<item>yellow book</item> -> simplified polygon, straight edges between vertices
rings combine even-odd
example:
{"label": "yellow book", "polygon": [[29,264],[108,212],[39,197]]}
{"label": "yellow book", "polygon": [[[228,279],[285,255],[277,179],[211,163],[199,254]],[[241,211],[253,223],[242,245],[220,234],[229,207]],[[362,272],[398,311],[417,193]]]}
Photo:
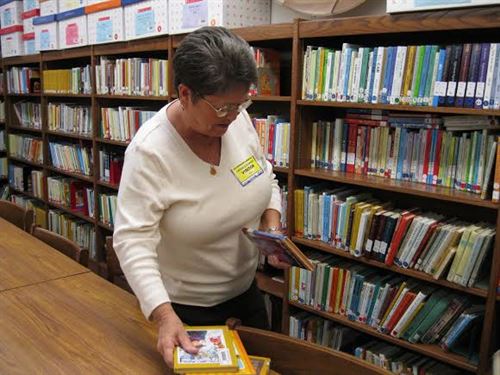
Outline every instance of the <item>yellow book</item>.
{"label": "yellow book", "polygon": [[356,247],[357,240],[361,215],[363,211],[371,206],[371,204],[366,202],[359,202],[355,204],[354,212],[354,216],[351,231],[350,242],[349,246],[351,254],[354,254],[354,251]]}
{"label": "yellow book", "polygon": [[192,342],[199,350],[196,355],[188,353],[180,347],[176,347],[174,351],[174,371],[179,373],[201,373],[210,371],[219,373],[224,372],[234,372],[238,370],[238,362],[234,348],[233,337],[226,326],[191,326],[185,329]]}
{"label": "yellow book", "polygon": [[413,73],[414,62],[416,53],[417,46],[413,45],[408,47],[408,54],[405,65],[404,72],[404,77],[402,95],[402,100],[403,104],[408,104],[408,92],[411,88]]}
{"label": "yellow book", "polygon": [[462,254],[460,261],[455,270],[454,283],[460,283],[467,263],[472,261],[471,256],[473,252],[473,249],[479,236],[485,229],[483,228],[478,228],[471,233],[469,239],[465,248]]}
{"label": "yellow book", "polygon": [[265,357],[250,355],[249,357],[252,364],[255,370],[257,375],[269,375],[270,373],[270,367],[271,359],[267,357]]}
{"label": "yellow book", "polygon": [[403,281],[400,286],[397,292],[397,293],[391,302],[391,303],[384,313],[383,317],[380,321],[379,326],[382,327],[385,321],[390,313],[393,309],[395,304],[398,300],[400,295],[407,286],[407,282]]}
{"label": "yellow book", "polygon": [[340,309],[341,296],[344,284],[345,271],[344,269],[339,267],[338,275],[337,290],[335,298],[334,311],[332,311],[336,314],[338,314]]}

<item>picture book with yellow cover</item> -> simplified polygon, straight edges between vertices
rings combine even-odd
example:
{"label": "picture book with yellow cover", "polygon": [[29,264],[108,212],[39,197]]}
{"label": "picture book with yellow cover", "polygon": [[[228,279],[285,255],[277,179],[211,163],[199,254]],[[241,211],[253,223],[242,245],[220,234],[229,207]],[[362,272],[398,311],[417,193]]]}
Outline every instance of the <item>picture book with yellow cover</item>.
{"label": "picture book with yellow cover", "polygon": [[193,326],[191,327],[186,327],[186,331],[192,342],[198,349],[198,353],[193,355],[185,351],[180,347],[176,347],[174,354],[174,371],[177,373],[187,373],[185,374],[209,372],[218,373],[228,373],[238,371],[238,363],[232,335],[226,326]]}

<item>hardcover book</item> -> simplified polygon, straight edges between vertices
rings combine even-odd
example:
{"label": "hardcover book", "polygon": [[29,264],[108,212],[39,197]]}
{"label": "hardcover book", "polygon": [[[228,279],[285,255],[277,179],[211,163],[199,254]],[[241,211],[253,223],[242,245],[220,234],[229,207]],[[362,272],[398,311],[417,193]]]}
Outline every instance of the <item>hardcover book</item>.
{"label": "hardcover book", "polygon": [[310,271],[314,271],[314,267],[312,263],[307,257],[286,235],[266,232],[247,228],[243,228],[242,231],[256,246],[265,256],[274,255],[281,261],[287,262],[293,265],[297,265]]}

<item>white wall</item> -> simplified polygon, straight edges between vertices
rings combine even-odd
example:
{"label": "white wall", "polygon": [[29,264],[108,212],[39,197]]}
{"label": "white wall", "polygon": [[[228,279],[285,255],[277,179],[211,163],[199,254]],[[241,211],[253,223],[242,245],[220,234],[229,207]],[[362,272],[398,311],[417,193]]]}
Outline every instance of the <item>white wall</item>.
{"label": "white wall", "polygon": [[[331,17],[349,17],[353,16],[376,15],[386,14],[386,0],[366,0],[363,4],[345,13],[336,15]],[[271,23],[277,23],[290,22],[297,18],[308,19],[319,18],[297,12],[285,7],[273,0],[272,2]]]}

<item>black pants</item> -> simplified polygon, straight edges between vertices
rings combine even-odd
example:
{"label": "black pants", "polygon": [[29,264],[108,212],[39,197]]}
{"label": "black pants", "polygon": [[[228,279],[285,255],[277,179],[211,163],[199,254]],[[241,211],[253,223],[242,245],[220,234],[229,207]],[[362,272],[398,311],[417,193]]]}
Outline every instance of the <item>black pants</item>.
{"label": "black pants", "polygon": [[240,319],[243,325],[263,329],[269,329],[269,325],[263,297],[254,280],[249,289],[240,295],[218,305],[207,307],[185,305],[174,303],[171,304],[174,310],[184,324],[191,325],[224,325],[228,318],[236,318]]}

